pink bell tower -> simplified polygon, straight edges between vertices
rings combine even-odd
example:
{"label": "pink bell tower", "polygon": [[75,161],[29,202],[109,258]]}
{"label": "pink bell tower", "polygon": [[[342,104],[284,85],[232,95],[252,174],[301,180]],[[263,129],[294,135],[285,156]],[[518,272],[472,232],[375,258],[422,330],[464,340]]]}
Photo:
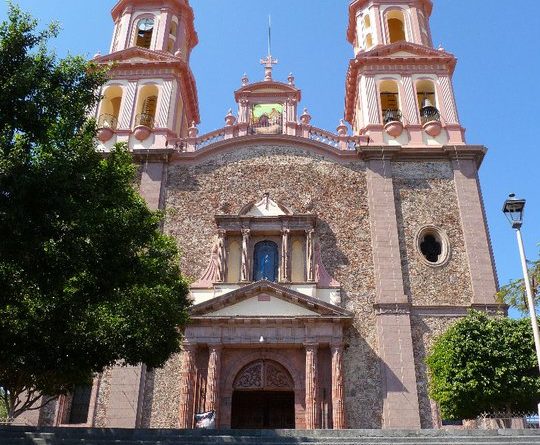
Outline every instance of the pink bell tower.
{"label": "pink bell tower", "polygon": [[349,8],[350,18],[347,38],[354,48],[355,58],[350,62],[346,88],[346,119],[352,124],[355,134],[368,135],[373,143],[383,145],[417,146],[465,145],[464,130],[459,121],[452,85],[452,77],[456,64],[455,57],[441,48],[433,49],[429,20],[433,7],[432,0],[353,0]]}
{"label": "pink bell tower", "polygon": [[189,66],[190,53],[199,41],[194,26],[194,14],[188,0],[119,0],[112,10],[114,29],[109,55],[98,55],[94,58],[97,63],[110,65],[109,79],[102,91],[103,98],[95,113],[99,130],[100,149],[107,152],[116,143],[125,142],[133,152],[165,149],[170,139],[185,137],[188,129],[194,122],[199,123],[197,91],[194,77]]}

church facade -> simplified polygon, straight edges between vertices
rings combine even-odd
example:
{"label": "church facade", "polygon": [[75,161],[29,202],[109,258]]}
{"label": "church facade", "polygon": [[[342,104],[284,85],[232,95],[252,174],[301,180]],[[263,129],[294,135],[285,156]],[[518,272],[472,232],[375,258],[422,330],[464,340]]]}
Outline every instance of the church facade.
{"label": "church facade", "polygon": [[193,279],[191,320],[183,336],[182,353],[171,358],[163,369],[114,367],[97,376],[91,388],[82,388],[50,405],[28,421],[41,424],[139,428],[195,428],[195,414],[214,410],[217,428],[437,428],[440,424],[437,407],[429,398],[425,358],[434,337],[471,308],[492,312],[501,310],[495,300],[497,281],[478,178],[485,147],[467,144],[454,99],[452,76],[457,61],[451,53],[433,47],[429,23],[433,5],[431,0],[356,0],[349,2],[350,21],[347,36],[355,51],[346,78],[345,117],[352,127],[352,135],[342,120],[334,133],[312,126],[308,110],[298,110],[301,93],[293,78],[274,80],[272,55],[263,60],[264,76],[254,83],[245,76],[234,95],[239,109],[226,115],[224,127],[203,136],[198,133],[199,112],[195,79],[189,67],[190,54],[197,43],[193,10],[187,0],[120,0],[113,9],[114,29],[110,54],[96,57],[97,63],[114,64],[95,115],[99,125],[99,149],[106,152],[117,142],[127,142],[139,166],[140,192],[152,208],[165,211],[164,231],[175,238],[183,254],[182,272]]}

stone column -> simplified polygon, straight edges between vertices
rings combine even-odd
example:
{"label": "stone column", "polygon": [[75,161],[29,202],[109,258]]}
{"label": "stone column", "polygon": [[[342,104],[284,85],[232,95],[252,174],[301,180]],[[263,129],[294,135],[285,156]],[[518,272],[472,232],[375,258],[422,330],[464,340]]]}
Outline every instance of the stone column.
{"label": "stone column", "polygon": [[242,229],[242,252],[241,275],[241,281],[246,282],[250,281],[249,260],[249,253],[248,248],[249,250],[250,229]]}
{"label": "stone column", "polygon": [[[219,414],[218,411],[220,396],[219,391],[221,364],[221,358],[222,344],[217,344],[215,345],[209,345],[209,356],[207,380],[206,391],[206,396],[205,411],[214,411]],[[215,424],[218,424],[217,420]]]}
{"label": "stone column", "polygon": [[305,409],[306,417],[306,429],[311,430],[317,428],[318,414],[317,410],[318,406],[317,396],[318,392],[318,383],[317,360],[318,344],[308,344],[305,346],[306,354],[306,377],[305,375],[306,383],[305,387],[306,389]]}
{"label": "stone column", "polygon": [[314,229],[306,230],[306,272],[308,282],[315,282],[315,275],[314,252]]}
{"label": "stone column", "polygon": [[332,409],[333,429],[345,429],[346,427],[344,404],[344,400],[343,363],[343,349],[342,345],[331,345],[332,359]]}
{"label": "stone column", "polygon": [[218,265],[218,277],[217,281],[222,283],[226,281],[227,269],[226,271],[227,266],[226,257],[227,256],[225,247],[226,231],[224,230],[218,230],[218,249],[217,253],[218,257],[217,259]]}
{"label": "stone column", "polygon": [[290,229],[284,228],[286,229],[282,229],[282,235],[281,258],[281,269],[280,267],[281,274],[281,278],[280,276],[282,282],[290,282],[289,252]]}
{"label": "stone column", "polygon": [[180,387],[181,389],[181,394],[179,410],[179,428],[186,429],[193,428],[194,418],[194,397],[196,365],[196,360],[197,346],[195,345],[187,344],[183,346],[182,359],[182,367]]}

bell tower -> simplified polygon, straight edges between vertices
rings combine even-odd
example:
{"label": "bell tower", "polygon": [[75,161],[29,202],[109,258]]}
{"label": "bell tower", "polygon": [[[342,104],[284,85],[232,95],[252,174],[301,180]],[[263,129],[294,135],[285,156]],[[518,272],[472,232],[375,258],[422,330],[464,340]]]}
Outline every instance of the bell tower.
{"label": "bell tower", "polygon": [[349,25],[347,36],[354,49],[355,58],[350,62],[346,91],[346,119],[351,123],[356,134],[367,135],[376,144],[408,146],[437,146],[465,144],[464,131],[459,121],[452,85],[452,77],[456,64],[455,57],[441,48],[433,49],[429,20],[433,7],[431,0],[353,0],[349,8]]}
{"label": "bell tower", "polygon": [[112,10],[114,28],[109,55],[96,55],[95,62],[110,66],[109,79],[102,91],[103,98],[96,111],[100,149],[107,152],[117,142],[127,143],[131,151],[165,149],[169,140],[186,136],[188,127],[194,122],[199,123],[198,101],[195,80],[189,65],[190,55],[198,40],[194,25],[194,14],[188,0],[119,0]]}

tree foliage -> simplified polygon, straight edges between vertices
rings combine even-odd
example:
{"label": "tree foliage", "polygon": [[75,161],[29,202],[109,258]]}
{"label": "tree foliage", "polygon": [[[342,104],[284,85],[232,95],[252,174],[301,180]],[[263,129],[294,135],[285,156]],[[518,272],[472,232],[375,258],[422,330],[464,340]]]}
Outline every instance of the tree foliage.
{"label": "tree foliage", "polygon": [[47,50],[46,43],[58,33],[54,25],[40,32],[35,21],[16,7],[10,6],[8,18],[0,27],[0,269],[0,387],[6,391],[10,416],[15,417],[25,410],[38,407],[36,401],[70,391],[74,385],[90,382],[92,375],[115,363],[135,364],[143,362],[152,367],[159,367],[179,348],[180,332],[187,319],[187,284],[180,274],[178,252],[174,241],[159,232],[160,214],[149,210],[133,187],[136,172],[130,155],[124,147],[118,146],[105,158],[95,151],[95,124],[86,118],[99,99],[96,92],[106,79],[104,71],[77,56],[59,60]]}
{"label": "tree foliage", "polygon": [[457,322],[437,339],[427,359],[430,376],[430,397],[439,404],[443,418],[450,419],[460,419],[473,418],[485,412],[535,411],[540,395],[540,380],[531,325],[528,319],[517,320],[506,318],[492,318],[483,313],[472,311],[467,317]]}
{"label": "tree foliage", "polygon": [[[501,288],[497,295],[499,301],[517,309],[524,314],[528,314],[528,307],[526,294],[525,283],[523,279],[517,279],[502,287]],[[530,277],[532,290],[535,297],[535,303],[537,307],[540,303],[540,259],[534,262],[530,262],[529,275]]]}

